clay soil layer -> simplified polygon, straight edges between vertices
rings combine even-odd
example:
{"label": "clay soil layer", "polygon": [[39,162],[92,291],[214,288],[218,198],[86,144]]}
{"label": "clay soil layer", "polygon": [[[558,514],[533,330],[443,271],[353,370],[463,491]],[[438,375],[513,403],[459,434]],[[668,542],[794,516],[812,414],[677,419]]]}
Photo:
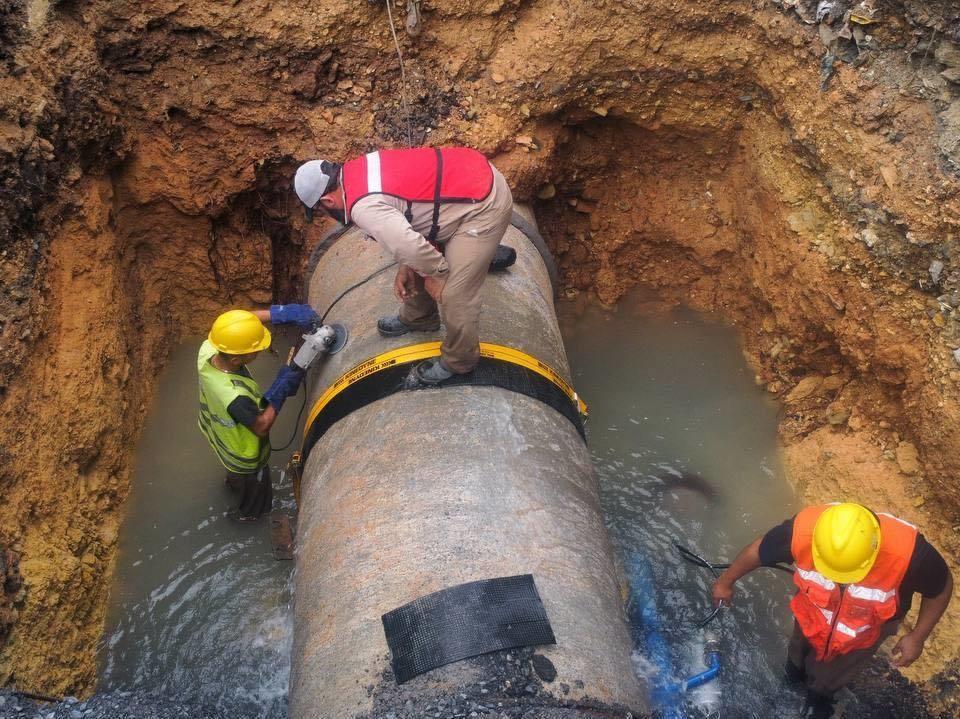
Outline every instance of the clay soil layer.
{"label": "clay soil layer", "polygon": [[[414,39],[402,31],[403,7],[395,8],[407,80],[404,88],[384,5],[342,0],[310,4],[257,0],[241,3],[99,0],[58,3],[0,0],[0,257],[4,280],[0,304],[0,459],[0,539],[6,580],[0,614],[0,682],[53,694],[90,692],[95,684],[95,654],[137,433],[168,352],[183,336],[203,333],[221,308],[300,299],[305,258],[326,227],[305,224],[289,185],[293,170],[305,158],[345,159],[376,147],[418,143],[476,145],[509,177],[518,199],[530,201],[561,267],[563,294],[611,304],[637,283],[658,289],[665,301],[718,312],[739,326],[758,382],[784,402],[781,430],[789,473],[805,501],[856,499],[915,522],[956,568],[960,552],[960,368],[957,363],[960,274],[954,261],[960,229],[959,23],[951,4],[878,1],[876,22],[844,38],[845,18],[816,18],[815,3],[736,0],[619,2],[554,0],[423,3],[423,31]],[[934,692],[956,671],[960,614],[949,613],[908,675]]]}

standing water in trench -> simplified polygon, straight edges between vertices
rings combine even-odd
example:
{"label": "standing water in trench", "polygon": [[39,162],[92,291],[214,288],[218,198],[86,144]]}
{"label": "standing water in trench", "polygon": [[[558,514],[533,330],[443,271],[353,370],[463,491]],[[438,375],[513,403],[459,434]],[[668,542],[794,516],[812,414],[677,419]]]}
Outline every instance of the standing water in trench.
{"label": "standing water in trench", "polygon": [[[198,390],[196,359],[201,338],[176,348],[162,376],[138,447],[135,473],[122,532],[101,654],[100,690],[144,690],[215,708],[222,716],[285,717],[292,624],[290,607],[293,562],[273,559],[267,515],[254,524],[238,524],[228,516],[239,500],[223,484],[224,471],[197,426]],[[294,512],[290,480],[282,473],[291,452],[273,452],[274,511]],[[249,367],[263,389],[272,381],[289,346],[279,332],[274,333],[277,354],[263,353]],[[283,446],[292,435],[303,396],[303,389],[285,405],[270,435],[274,446]]]}
{"label": "standing water in trench", "polygon": [[[729,561],[740,547],[796,510],[778,463],[776,441],[776,405],[756,387],[739,351],[735,330],[691,312],[646,313],[640,294],[623,299],[615,312],[565,303],[558,307],[576,386],[590,404],[589,436],[610,534],[626,565],[631,583],[651,587],[646,608],[657,615],[659,633],[677,682],[700,669],[703,633],[692,625],[709,610],[710,574],[683,561],[674,547],[675,541],[714,561]],[[200,340],[179,347],[164,372],[138,450],[137,467],[121,539],[102,655],[101,689],[136,689],[154,691],[218,708],[225,716],[285,717],[291,631],[289,604],[292,563],[273,560],[266,519],[255,525],[237,525],[226,516],[237,502],[222,484],[222,470],[196,426],[197,395],[196,360]],[[789,627],[789,579],[773,571],[759,571],[739,583],[735,609],[710,626],[721,635],[723,716],[771,716],[793,699],[783,690],[780,675]],[[275,509],[292,510],[289,482],[282,474],[289,452],[274,452]],[[289,400],[273,433],[274,446],[289,439],[303,395]],[[274,376],[280,359],[265,354],[250,367],[264,387]],[[654,683],[656,670],[640,641],[637,670]],[[650,636],[635,626],[637,637]]]}
{"label": "standing water in trench", "polygon": [[[633,622],[647,626],[631,626],[637,642],[636,670],[652,684],[680,681],[703,669],[703,631],[693,625],[710,612],[711,574],[683,560],[674,545],[681,544],[714,563],[731,561],[741,547],[798,509],[779,463],[777,443],[777,405],[756,386],[741,353],[735,329],[691,311],[651,312],[643,294],[634,292],[611,311],[585,303],[559,303],[558,310],[576,388],[590,405],[589,444],[600,482],[603,507],[612,541],[623,561],[633,596],[644,596],[644,606],[629,613]],[[793,587],[787,575],[771,570],[759,570],[738,583],[734,607],[708,626],[719,637],[722,656],[721,684],[695,691],[691,701],[717,714],[716,691],[722,687],[722,717],[765,717],[785,715],[798,699],[783,687],[782,670],[791,623],[788,602]],[[671,664],[673,676],[658,676],[657,665]]]}

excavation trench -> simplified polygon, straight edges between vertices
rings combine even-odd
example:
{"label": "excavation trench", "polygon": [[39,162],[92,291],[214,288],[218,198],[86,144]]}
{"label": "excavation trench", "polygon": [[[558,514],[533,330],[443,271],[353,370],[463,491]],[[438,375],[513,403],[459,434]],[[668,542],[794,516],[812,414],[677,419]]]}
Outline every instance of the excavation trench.
{"label": "excavation trench", "polygon": [[[584,297],[560,305],[559,314],[576,387],[590,401],[589,444],[617,567],[626,567],[624,595],[641,582],[660,619],[656,629],[671,647],[668,664],[650,658],[650,627],[634,621],[617,670],[646,683],[681,680],[702,666],[703,633],[692,625],[708,608],[709,576],[684,562],[674,548],[676,542],[719,560],[727,558],[760,527],[771,525],[793,506],[780,466],[776,438],[776,407],[753,382],[734,329],[690,313],[669,312],[656,296],[631,294],[612,313]],[[219,467],[199,433],[176,418],[193,412],[196,340],[175,351],[163,376],[138,449],[137,469],[123,529],[101,659],[100,689],[153,691],[233,716],[285,717],[292,627],[290,565],[272,559],[266,528],[233,525],[227,516],[232,497],[221,487]],[[328,706],[330,715],[347,716],[356,677],[373,685],[374,715],[416,701],[411,717],[471,689],[456,666],[438,679],[391,689],[392,680],[354,669],[367,648],[382,662],[380,613],[362,611],[366,596],[376,596],[370,583],[333,581],[327,562],[352,574],[359,570],[333,537],[351,536],[349,499],[331,503],[317,499],[338,485],[337,462],[357,467],[358,476],[379,478],[361,493],[364,506],[384,508],[369,496],[379,484],[400,497],[413,479],[404,469],[386,484],[384,471],[366,466],[381,453],[363,454],[356,447],[368,422],[361,422],[336,452],[319,443],[317,460],[330,467],[304,482],[305,528],[301,544],[329,530],[328,538],[299,548],[301,617],[317,612],[331,622],[332,596],[349,594],[348,630],[300,639],[300,646],[334,656],[327,671],[298,669],[301,696],[313,676],[324,677],[309,706]],[[553,559],[542,565],[532,542],[522,549],[493,552],[487,563],[503,555],[517,566],[499,566],[499,573],[532,570],[558,633],[558,647],[538,648],[558,667],[559,677],[546,683],[531,670],[527,653],[512,673],[485,675],[486,694],[470,698],[480,708],[494,701],[549,710],[551,692],[563,702],[598,700],[599,685],[588,683],[584,697],[569,659],[591,649],[577,644],[573,628],[582,620],[596,633],[603,622],[622,621],[602,603],[567,607],[554,582],[560,548],[546,552]],[[759,576],[746,584],[738,614],[714,625],[722,639],[726,677],[748,677],[722,683],[725,706],[751,711],[774,705],[790,708],[798,699],[780,687],[775,673],[786,635],[785,584],[780,578]],[[469,549],[477,537],[460,532],[453,557],[440,562],[440,535],[428,542],[433,570],[455,579],[463,566],[472,577],[481,560]],[[353,318],[370,302],[392,302],[386,275],[340,305],[338,319]],[[539,411],[549,420],[556,411],[524,398],[512,409],[514,432],[528,432]],[[273,456],[280,511],[293,511],[282,453]],[[719,684],[688,697],[686,714],[719,701]],[[530,450],[469,480],[489,493],[496,477]],[[430,477],[432,506],[450,478],[422,468]],[[417,407],[443,398],[438,390],[414,398],[403,414],[415,415]],[[266,356],[253,367],[258,377],[270,377],[279,359]],[[387,534],[391,545],[417,552],[395,525]],[[456,526],[470,523],[470,507],[454,501]],[[524,680],[519,696],[497,683],[507,676]],[[415,509],[418,494],[407,495],[396,522]],[[502,493],[521,503],[525,490],[508,482]],[[531,514],[536,525],[549,521],[549,502]],[[476,388],[488,404],[505,404],[490,388]],[[350,658],[335,653],[337,634],[349,641]],[[275,444],[287,438],[294,412],[276,432]],[[352,328],[361,346],[369,334],[360,321]],[[371,541],[380,533],[372,526],[352,541]],[[438,589],[424,575],[415,592]],[[401,550],[390,566],[414,561]],[[353,279],[348,275],[330,284],[329,293]],[[501,545],[517,530],[496,530]],[[516,272],[537,259],[528,250]],[[460,466],[462,451],[446,460],[448,466]],[[390,413],[390,400],[368,409]],[[417,455],[399,462],[401,467],[417,462]],[[467,412],[479,422],[480,406]],[[571,429],[571,447],[582,442]],[[531,464],[522,475],[543,471]],[[569,422],[556,414],[558,430]],[[314,522],[318,507],[326,520]]]}
{"label": "excavation trench", "polygon": [[[960,341],[956,293],[957,184],[949,161],[951,85],[930,101],[913,81],[937,79],[947,52],[894,12],[875,30],[882,52],[857,66],[840,66],[824,91],[816,30],[759,2],[582,4],[540,0],[463,9],[458,3],[430,2],[427,33],[419,40],[403,39],[416,142],[478,146],[505,172],[519,201],[530,201],[560,269],[560,297],[614,306],[637,283],[654,288],[664,303],[712,313],[737,327],[754,384],[782,404],[777,423],[785,474],[802,502],[857,498],[917,523],[953,563],[958,547],[960,420],[954,350]],[[298,9],[157,5],[133,17],[125,2],[60,3],[47,13],[33,7],[30,29],[16,32],[2,99],[15,121],[0,126],[6,193],[1,200],[5,277],[0,377],[5,412],[0,529],[7,574],[0,627],[5,635],[0,674],[9,685],[60,694],[91,692],[116,546],[137,547],[137,496],[125,507],[135,445],[157,390],[158,373],[183,338],[201,335],[221,308],[305,299],[306,259],[326,228],[304,225],[288,187],[295,163],[309,157],[348,158],[406,136],[394,44],[380,9],[338,0],[313,9],[309,23]],[[958,621],[949,613],[909,677],[927,681],[956,662]],[[142,533],[160,547],[219,514],[205,508],[180,527]],[[160,588],[188,569],[183,563],[157,572]],[[116,638],[123,621],[111,617],[109,634],[119,651],[134,634]],[[145,595],[126,604],[134,617],[153,601]],[[223,534],[224,546],[261,551]],[[929,50],[912,54],[918,36]],[[103,680],[123,674],[115,663]]]}

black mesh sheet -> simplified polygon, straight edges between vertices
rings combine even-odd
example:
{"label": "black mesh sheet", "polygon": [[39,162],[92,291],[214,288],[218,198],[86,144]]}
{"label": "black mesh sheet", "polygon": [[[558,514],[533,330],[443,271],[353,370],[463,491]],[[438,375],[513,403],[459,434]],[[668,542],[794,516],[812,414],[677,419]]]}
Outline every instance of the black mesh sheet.
{"label": "black mesh sheet", "polygon": [[[522,394],[543,402],[567,418],[573,425],[581,437],[586,438],[583,422],[575,405],[561,389],[544,377],[522,366],[482,356],[475,371],[464,375],[455,375],[441,384],[439,389],[457,386],[493,386]],[[393,365],[351,384],[332,399],[314,420],[308,429],[301,451],[304,464],[315,443],[338,421],[349,414],[371,403],[401,391],[429,391],[437,389],[424,386],[408,387],[407,380],[414,363]]]}
{"label": "black mesh sheet", "polygon": [[531,574],[464,583],[421,597],[382,616],[385,634],[392,656],[392,666],[398,685],[419,675],[450,663],[489,652],[523,646],[555,644],[556,640]]}

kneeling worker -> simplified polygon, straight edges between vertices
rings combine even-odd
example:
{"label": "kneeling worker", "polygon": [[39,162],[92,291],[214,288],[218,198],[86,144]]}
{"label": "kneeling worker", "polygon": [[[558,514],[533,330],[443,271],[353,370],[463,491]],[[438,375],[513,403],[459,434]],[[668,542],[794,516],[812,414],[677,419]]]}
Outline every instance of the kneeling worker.
{"label": "kneeling worker", "polygon": [[226,471],[226,485],[240,496],[237,520],[251,523],[272,509],[272,487],[269,465],[270,449],[269,432],[286,398],[296,394],[305,372],[296,366],[282,366],[269,390],[262,392],[246,366],[271,345],[271,335],[262,321],[270,321],[274,324],[295,324],[307,330],[316,320],[316,313],[307,305],[274,305],[268,310],[231,310],[220,315],[214,323],[207,339],[200,348],[198,359],[200,409],[198,423]]}
{"label": "kneeling worker", "polygon": [[310,220],[317,205],[342,224],[352,223],[379,242],[399,263],[393,290],[402,304],[398,315],[379,319],[378,330],[384,337],[396,337],[412,331],[434,331],[440,328],[441,310],[446,331],[439,360],[428,359],[416,367],[417,377],[426,384],[438,384],[453,375],[471,372],[479,362],[479,322],[482,286],[490,265],[511,218],[513,199],[505,178],[479,152],[468,148],[418,148],[403,150],[381,150],[341,164],[316,159],[299,166],[293,184]]}
{"label": "kneeling worker", "polygon": [[952,596],[953,578],[943,558],[911,524],[887,514],[876,514],[859,504],[847,503],[808,507],[748,545],[713,585],[713,601],[730,603],[736,580],[761,566],[795,563],[794,581],[799,589],[790,604],[796,621],[788,650],[787,677],[805,681],[808,688],[807,717],[833,717],[833,694],[850,682],[886,639],[896,633],[903,617],[909,611],[915,591],[923,596],[914,629],[899,639],[893,650],[895,666],[907,667],[921,655],[925,642],[945,610]]}

